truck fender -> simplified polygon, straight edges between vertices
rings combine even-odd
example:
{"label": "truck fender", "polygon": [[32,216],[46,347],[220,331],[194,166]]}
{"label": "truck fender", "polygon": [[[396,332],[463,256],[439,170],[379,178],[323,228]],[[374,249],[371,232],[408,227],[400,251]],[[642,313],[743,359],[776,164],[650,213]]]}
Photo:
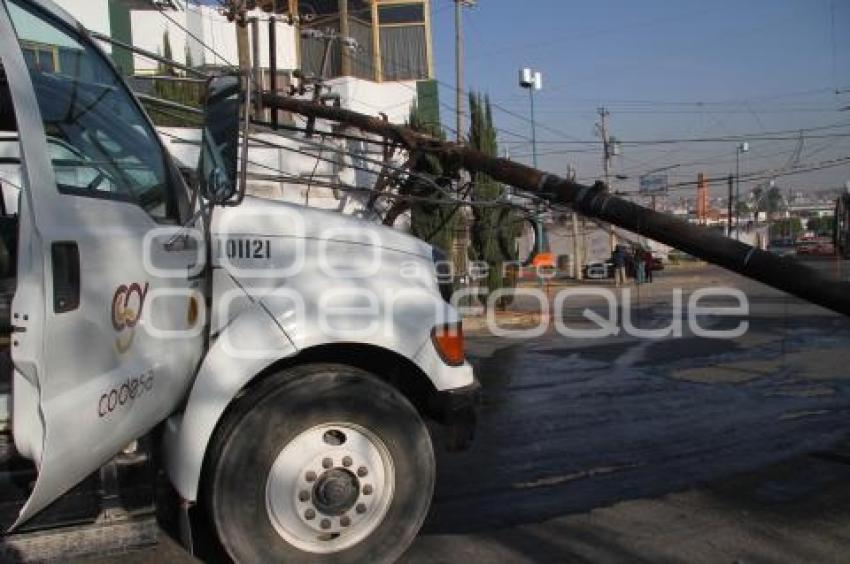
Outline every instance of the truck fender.
{"label": "truck fender", "polygon": [[172,484],[183,499],[196,501],[199,481],[208,443],[222,415],[235,396],[258,374],[279,360],[294,355],[297,351],[282,330],[261,305],[256,304],[243,311],[221,331],[202,362],[182,414],[176,414],[166,421],[164,434],[165,468]]}
{"label": "truck fender", "polygon": [[[299,324],[293,323],[291,312],[272,303],[260,304],[256,302],[241,313],[221,331],[201,364],[183,413],[172,416],[166,423],[164,437],[166,470],[175,489],[184,500],[196,501],[205,455],[210,439],[226,409],[243,388],[257,376],[279,361],[322,345],[347,343],[325,333],[318,324],[305,321]],[[383,329],[377,333],[384,338],[362,338],[357,344],[370,345],[387,350],[409,359],[422,370],[436,390],[460,388],[475,383],[471,365],[449,366],[443,362],[430,342],[430,329],[435,323],[460,320],[455,311],[431,296],[418,300],[418,309],[408,303],[404,315],[387,319],[378,315],[372,320]],[[393,327],[394,338],[387,338],[385,330],[388,323]],[[316,312],[309,309],[306,320],[316,319]]]}

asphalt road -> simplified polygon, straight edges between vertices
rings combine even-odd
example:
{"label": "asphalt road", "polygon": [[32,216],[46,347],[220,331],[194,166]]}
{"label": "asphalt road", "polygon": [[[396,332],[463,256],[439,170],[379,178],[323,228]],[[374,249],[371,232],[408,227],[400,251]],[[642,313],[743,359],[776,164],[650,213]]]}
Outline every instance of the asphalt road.
{"label": "asphalt road", "polygon": [[[470,452],[441,457],[436,500],[421,541],[410,550],[410,561],[444,561],[459,542],[429,542],[429,536],[475,535],[586,512],[630,500],[652,498],[713,483],[817,451],[827,451],[850,433],[850,320],[714,267],[691,266],[660,273],[653,285],[641,287],[641,302],[634,307],[636,326],[658,328],[670,324],[673,288],[682,288],[686,295],[698,287],[732,286],[744,290],[750,304],[749,331],[733,341],[699,338],[686,331],[682,338],[647,340],[626,336],[590,341],[573,341],[551,331],[540,338],[512,343],[487,336],[469,339],[483,388],[479,433]],[[579,326],[580,312],[586,305],[603,314],[601,302],[589,301],[559,313]],[[847,278],[848,264],[827,262],[814,263],[824,274]],[[775,499],[766,494],[758,499],[768,504],[787,496],[785,490],[810,486],[805,483],[777,486]],[[510,561],[518,551],[506,547],[488,556]],[[706,325],[717,328],[737,326],[737,318]],[[547,558],[559,553],[541,538]],[[678,560],[692,559],[691,553],[672,554]],[[850,506],[844,506],[849,514],[843,525],[850,531]],[[520,544],[534,552],[534,541]],[[641,558],[640,550],[622,556]],[[562,556],[577,556],[565,547]]]}
{"label": "asphalt road", "polygon": [[[683,337],[649,340],[624,335],[591,341],[568,339],[552,331],[532,340],[508,340],[481,334],[468,337],[468,350],[483,386],[478,436],[471,450],[457,454],[439,453],[436,498],[421,536],[404,558],[405,562],[514,561],[696,562],[841,561],[850,551],[850,457],[840,446],[850,431],[850,321],[714,267],[692,266],[663,271],[652,285],[643,287],[633,310],[636,325],[655,329],[671,323],[673,288],[682,288],[686,296],[698,287],[735,286],[745,291],[750,305],[748,333],[734,340],[699,338],[686,329]],[[589,326],[581,317],[584,306],[604,313],[601,301],[573,302],[558,314],[577,327]],[[848,263],[821,262],[815,266],[830,276],[848,277]],[[177,553],[167,543],[154,552],[136,555],[141,563]],[[711,328],[729,328],[742,319],[705,319]]]}

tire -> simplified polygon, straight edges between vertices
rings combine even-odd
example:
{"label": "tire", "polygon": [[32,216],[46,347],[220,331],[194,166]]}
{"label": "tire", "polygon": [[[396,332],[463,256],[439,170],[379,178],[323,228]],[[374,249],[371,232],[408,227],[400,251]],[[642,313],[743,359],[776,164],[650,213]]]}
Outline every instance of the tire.
{"label": "tire", "polygon": [[414,407],[396,390],[368,372],[342,365],[314,364],[287,369],[270,376],[237,401],[214,436],[205,467],[205,498],[214,528],[225,551],[235,563],[294,562],[391,562],[397,559],[415,538],[428,512],[434,490],[435,462],[431,437]]}

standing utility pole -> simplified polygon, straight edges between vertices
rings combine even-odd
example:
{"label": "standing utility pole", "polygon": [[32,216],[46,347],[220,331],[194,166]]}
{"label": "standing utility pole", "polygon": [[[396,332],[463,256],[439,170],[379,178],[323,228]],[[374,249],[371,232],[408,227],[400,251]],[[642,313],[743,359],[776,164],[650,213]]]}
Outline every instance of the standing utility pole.
{"label": "standing utility pole", "polygon": [[475,5],[475,0],[455,0],[455,8],[456,61],[456,139],[458,143],[462,141],[465,124],[464,113],[465,115],[464,92],[464,53],[463,32],[462,11],[463,7],[471,7]]}
{"label": "standing utility pole", "polygon": [[727,237],[731,238],[732,232],[733,203],[733,175],[730,174],[728,177],[728,205],[727,228]]}
{"label": "standing utility pole", "polygon": [[[603,163],[604,179],[606,187],[610,190],[611,186],[610,182],[611,172],[611,159],[614,153],[610,137],[608,131],[607,117],[610,115],[608,111],[605,107],[601,107],[597,110],[600,117],[600,123],[596,125],[603,142]],[[612,253],[616,247],[617,239],[613,226],[609,232],[609,246]]]}
{"label": "standing utility pole", "polygon": [[603,156],[603,166],[605,183],[610,189],[610,161],[613,154],[611,149],[608,131],[607,117],[610,115],[607,109],[603,107],[601,107],[597,110],[600,117],[600,123],[596,125],[602,138],[604,155]]}
{"label": "standing utility pole", "polygon": [[[253,79],[256,91],[261,92],[264,88],[261,65],[259,31],[259,19],[256,17],[251,17],[249,20],[251,27],[251,45],[252,49]],[[263,119],[262,114],[262,100],[261,96],[257,96],[255,103],[255,119]]]}
{"label": "standing utility pole", "polygon": [[537,152],[536,135],[534,99],[534,93],[535,87],[531,87],[533,88],[529,88],[530,98],[530,115],[531,123],[532,139],[532,143],[533,163],[535,168],[539,167],[538,166]]}
{"label": "standing utility pole", "polygon": [[249,35],[246,23],[247,9],[245,0],[232,0],[231,5],[234,12],[236,27],[238,60],[240,71],[243,77],[250,80],[251,60],[251,51]]}
{"label": "standing utility pole", "polygon": [[533,164],[535,168],[538,166],[537,154],[536,133],[535,111],[534,104],[534,90],[542,90],[542,75],[540,71],[535,71],[527,67],[520,70],[519,77],[519,86],[529,90],[530,98],[530,116],[531,128],[532,152]]}
{"label": "standing utility pole", "polygon": [[[273,15],[269,18],[268,29],[269,55],[269,90],[276,94],[278,86],[277,81],[277,61],[276,56],[277,52],[276,35],[276,21]],[[271,112],[271,119],[272,127],[277,129],[279,121],[279,112],[273,109]]]}
{"label": "standing utility pole", "polygon": [[749,146],[747,142],[741,142],[736,148],[736,185],[735,208],[735,219],[736,239],[740,241],[740,207],[741,203],[740,196],[740,157],[741,153],[748,152]]}
{"label": "standing utility pole", "polygon": [[462,0],[455,0],[455,10],[456,68],[456,141],[460,143],[462,140],[464,124],[464,95],[463,80],[464,76],[463,57],[462,7]]}
{"label": "standing utility pole", "polygon": [[573,211],[572,216],[573,254],[574,254],[573,267],[574,280],[581,281],[583,277],[583,251],[582,247],[583,231],[579,225],[579,214]]}
{"label": "standing utility pole", "polygon": [[[581,281],[583,277],[583,228],[579,228],[579,214],[574,211],[571,215],[573,242],[573,275],[575,280]],[[576,168],[572,165],[568,165],[566,179],[575,182],[577,175]]]}

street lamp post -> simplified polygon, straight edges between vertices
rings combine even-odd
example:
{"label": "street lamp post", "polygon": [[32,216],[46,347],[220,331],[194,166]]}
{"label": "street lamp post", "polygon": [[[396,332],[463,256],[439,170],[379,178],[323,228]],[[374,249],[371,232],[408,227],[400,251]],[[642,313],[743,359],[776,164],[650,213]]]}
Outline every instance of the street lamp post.
{"label": "street lamp post", "polygon": [[735,217],[736,239],[740,241],[740,205],[741,201],[740,196],[740,155],[743,153],[748,152],[749,148],[749,144],[746,142],[740,142],[736,148],[736,184],[735,207]]}
{"label": "street lamp post", "polygon": [[538,165],[536,139],[536,130],[534,100],[534,90],[542,90],[542,72],[535,71],[530,68],[522,68],[519,74],[519,83],[520,87],[528,89],[530,94],[531,125],[532,143],[533,166],[537,169]]}

